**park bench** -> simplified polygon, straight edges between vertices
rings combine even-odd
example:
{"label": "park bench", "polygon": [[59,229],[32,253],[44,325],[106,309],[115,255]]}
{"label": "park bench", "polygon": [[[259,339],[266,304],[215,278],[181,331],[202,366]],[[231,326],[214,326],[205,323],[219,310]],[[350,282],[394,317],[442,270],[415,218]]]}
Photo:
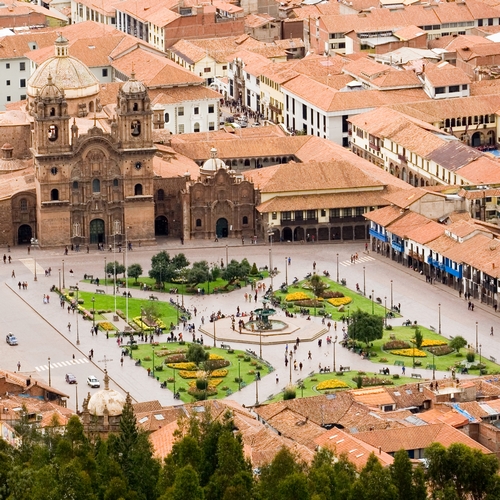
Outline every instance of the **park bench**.
{"label": "park bench", "polygon": [[88,280],[87,279],[91,281],[93,281],[93,275],[88,274],[84,274],[84,280]]}
{"label": "park bench", "polygon": [[96,292],[94,293],[99,294],[105,294],[105,291],[102,289],[96,289]]}
{"label": "park bench", "polygon": [[71,291],[77,291],[79,290],[78,286],[71,285],[69,288]]}
{"label": "park bench", "polygon": [[496,363],[496,358],[492,356],[491,355],[489,359],[494,363]]}
{"label": "park bench", "polygon": [[158,297],[152,294],[149,296],[149,300],[155,301],[154,300],[158,301],[159,300]]}
{"label": "park bench", "polygon": [[225,343],[221,343],[221,348],[224,349],[230,350],[231,348],[231,346],[229,344]]}
{"label": "park bench", "polygon": [[178,288],[170,288],[169,291],[169,293],[173,294],[177,294],[178,292]]}
{"label": "park bench", "polygon": [[436,328],[435,327],[431,325],[429,328],[429,329],[435,333],[436,332]]}
{"label": "park bench", "polygon": [[410,320],[407,320],[403,322],[402,325],[405,326],[411,326],[411,324],[412,324]]}
{"label": "park bench", "polygon": [[255,353],[256,352],[250,349],[246,349],[246,352],[251,355],[256,356],[258,355]]}
{"label": "park bench", "polygon": [[412,373],[411,376],[413,378],[417,378],[422,379],[422,375],[417,373]]}
{"label": "park bench", "polygon": [[352,370],[350,368],[350,367],[351,366],[343,366],[342,369],[343,372]]}

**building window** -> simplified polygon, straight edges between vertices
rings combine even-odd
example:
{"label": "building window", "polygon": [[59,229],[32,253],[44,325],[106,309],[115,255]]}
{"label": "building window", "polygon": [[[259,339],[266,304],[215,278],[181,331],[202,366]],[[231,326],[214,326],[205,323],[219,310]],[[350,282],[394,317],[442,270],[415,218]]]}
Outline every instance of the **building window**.
{"label": "building window", "polygon": [[178,116],[184,116],[184,107],[179,107],[178,110]]}
{"label": "building window", "polygon": [[340,216],[340,209],[330,209],[330,218],[339,218]]}
{"label": "building window", "polygon": [[316,219],[316,210],[307,210],[306,215],[307,220],[312,220]]}
{"label": "building window", "polygon": [[6,69],[10,69],[10,63],[6,63]]}
{"label": "building window", "polygon": [[196,227],[202,227],[202,220],[200,219],[196,219]]}
{"label": "building window", "polygon": [[352,209],[350,208],[344,208],[343,211],[343,217],[351,217],[352,215]]}
{"label": "building window", "polygon": [[7,80],[6,83],[7,86],[10,86],[11,83],[10,80]]}
{"label": "building window", "polygon": [[93,193],[100,193],[100,180],[98,179],[93,179],[92,184],[92,189]]}
{"label": "building window", "polygon": [[199,107],[194,107],[194,114],[197,115],[199,114]]}
{"label": "building window", "polygon": [[119,181],[116,177],[114,180],[113,178],[113,187],[118,187],[119,185]]}
{"label": "building window", "polygon": [[290,221],[291,219],[291,212],[289,211],[285,211],[283,212],[282,213],[282,220]]}
{"label": "building window", "polygon": [[159,201],[163,201],[164,199],[164,191],[163,189],[159,189],[157,192],[157,200]]}
{"label": "building window", "polygon": [[435,94],[442,94],[446,92],[446,87],[436,87],[435,90]]}
{"label": "building window", "polygon": [[209,122],[208,127],[210,132],[211,131],[215,130],[215,122]]}
{"label": "building window", "polygon": [[245,215],[242,219],[242,224],[244,225],[248,225],[248,217],[246,216]]}
{"label": "building window", "polygon": [[449,92],[451,93],[455,92],[459,92],[460,91],[460,87],[459,85],[455,85],[453,86],[449,86]]}
{"label": "building window", "polygon": [[272,220],[277,220],[277,212],[272,212],[272,217],[271,215]]}
{"label": "building window", "polygon": [[131,135],[135,137],[139,136],[141,132],[141,125],[140,121],[136,120],[133,120],[131,124]]}
{"label": "building window", "polygon": [[48,137],[49,141],[56,141],[58,137],[58,129],[56,125],[50,125],[48,131]]}
{"label": "building window", "polygon": [[356,207],[355,212],[357,217],[358,216],[362,216],[364,213],[364,208],[362,207]]}
{"label": "building window", "polygon": [[26,86],[26,79],[20,79],[20,88],[25,88]]}
{"label": "building window", "polygon": [[24,62],[20,62],[20,71],[25,71],[26,69],[26,63]]}
{"label": "building window", "polygon": [[11,101],[11,96],[6,96],[6,101],[9,102]]}
{"label": "building window", "polygon": [[193,127],[193,131],[195,132],[199,132],[200,130],[200,126],[199,122],[195,122]]}
{"label": "building window", "polygon": [[294,215],[295,221],[302,221],[303,219],[303,211],[295,211]]}
{"label": "building window", "polygon": [[102,77],[108,77],[108,70],[109,69],[106,68],[102,69]]}
{"label": "building window", "polygon": [[205,67],[204,70],[205,73],[209,73],[211,70],[211,68],[209,67]]}
{"label": "building window", "polygon": [[79,188],[79,184],[78,181],[73,181],[72,186],[73,189],[76,190]]}
{"label": "building window", "polygon": [[136,184],[134,187],[134,196],[142,196],[143,194],[143,189],[142,184]]}
{"label": "building window", "polygon": [[20,100],[26,100],[26,96],[25,94],[21,94],[20,96]]}
{"label": "building window", "polygon": [[321,217],[326,217],[326,211],[325,209],[321,209]]}
{"label": "building window", "polygon": [[183,134],[184,132],[184,124],[179,124],[178,128],[178,132],[179,134]]}
{"label": "building window", "polygon": [[52,201],[58,201],[59,199],[59,193],[58,189],[52,189],[50,194],[51,200]]}
{"label": "building window", "polygon": [[223,70],[227,70],[227,65],[223,65],[222,68]]}
{"label": "building window", "polygon": [[28,208],[27,199],[23,198],[20,201],[20,210],[24,212],[27,211]]}
{"label": "building window", "polygon": [[164,115],[164,119],[165,123],[169,123],[169,113],[165,113]]}
{"label": "building window", "polygon": [[214,109],[215,109],[214,105],[209,105],[208,108],[208,113],[212,114],[213,112],[214,114]]}

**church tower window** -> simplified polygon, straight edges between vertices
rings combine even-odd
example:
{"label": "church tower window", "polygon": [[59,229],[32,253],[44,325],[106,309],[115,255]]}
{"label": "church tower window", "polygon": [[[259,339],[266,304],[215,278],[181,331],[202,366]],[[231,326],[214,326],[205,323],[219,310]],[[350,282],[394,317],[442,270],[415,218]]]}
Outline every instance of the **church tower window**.
{"label": "church tower window", "polygon": [[101,189],[100,188],[100,180],[98,179],[93,179],[92,184],[92,191],[95,193],[100,193]]}
{"label": "church tower window", "polygon": [[59,199],[59,190],[57,189],[52,189],[50,194],[51,200],[52,201],[58,201]]}
{"label": "church tower window", "polygon": [[142,184],[136,184],[134,188],[134,195],[137,196],[141,196],[143,193],[143,188]]}
{"label": "church tower window", "polygon": [[134,120],[131,125],[131,132],[132,136],[136,137],[140,135],[141,131],[141,125],[139,121],[138,120]]}
{"label": "church tower window", "polygon": [[48,139],[51,141],[56,141],[58,137],[58,129],[56,125],[50,125],[48,131]]}

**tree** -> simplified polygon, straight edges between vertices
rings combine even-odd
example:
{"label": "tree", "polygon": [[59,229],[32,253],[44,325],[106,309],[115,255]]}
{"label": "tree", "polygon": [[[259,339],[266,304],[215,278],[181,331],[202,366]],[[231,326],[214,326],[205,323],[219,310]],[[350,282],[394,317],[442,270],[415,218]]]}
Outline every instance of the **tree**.
{"label": "tree", "polygon": [[163,251],[155,255],[151,259],[151,268],[148,273],[150,277],[154,279],[158,285],[161,285],[163,282],[170,281],[177,275],[176,271],[167,252]]}
{"label": "tree", "polygon": [[106,273],[109,275],[114,275],[115,277],[119,274],[121,274],[125,273],[125,266],[124,266],[116,261],[112,262],[109,262],[106,266]]}
{"label": "tree", "polygon": [[137,283],[138,278],[142,275],[143,271],[142,267],[140,264],[136,263],[130,265],[127,270],[127,275],[135,279],[135,283]]}
{"label": "tree", "polygon": [[175,255],[172,259],[172,265],[173,265],[175,269],[179,270],[188,267],[190,264],[186,257],[184,253],[180,253]]}
{"label": "tree", "polygon": [[193,263],[192,267],[188,271],[186,276],[188,281],[193,287],[199,283],[209,282],[209,276],[210,270],[207,261],[203,260],[198,262]]}
{"label": "tree", "polygon": [[243,280],[249,275],[251,267],[246,258],[239,262],[233,258],[222,272],[222,277],[230,283],[231,283],[237,280]]}
{"label": "tree", "polygon": [[316,298],[321,297],[326,287],[326,285],[319,275],[315,274],[310,278],[310,282],[313,293]]}
{"label": "tree", "polygon": [[383,335],[383,318],[380,316],[372,315],[359,309],[351,315],[351,323],[349,324],[348,331],[349,337],[355,340],[363,342],[367,345],[377,339],[382,339]]}
{"label": "tree", "polygon": [[461,336],[456,336],[449,342],[449,346],[454,349],[455,349],[457,353],[460,352],[460,349],[466,346],[467,342],[465,338]]}
{"label": "tree", "polygon": [[160,497],[160,500],[201,500],[205,499],[202,487],[200,485],[198,475],[192,465],[188,464],[180,469],[176,474],[173,486],[168,490],[164,496]]}
{"label": "tree", "polygon": [[390,469],[392,481],[396,488],[397,492],[397,500],[414,500],[415,496],[413,481],[413,469],[406,450],[402,449],[397,452],[394,456],[394,462],[391,464]]}
{"label": "tree", "polygon": [[142,314],[150,325],[154,324],[160,317],[160,315],[159,308],[157,304],[150,301],[146,304],[142,306]]}
{"label": "tree", "polygon": [[193,362],[198,366],[209,358],[209,353],[199,344],[190,344],[188,350],[186,354],[186,358],[189,362]]}
{"label": "tree", "polygon": [[390,473],[388,469],[384,469],[373,452],[372,452],[368,458],[366,465],[362,469],[358,478],[353,487],[352,497],[358,500],[397,500],[397,495],[396,488],[392,482]]}
{"label": "tree", "polygon": [[423,336],[421,332],[420,328],[417,327],[415,330],[415,334],[414,338],[415,342],[415,347],[420,350],[423,343]]}

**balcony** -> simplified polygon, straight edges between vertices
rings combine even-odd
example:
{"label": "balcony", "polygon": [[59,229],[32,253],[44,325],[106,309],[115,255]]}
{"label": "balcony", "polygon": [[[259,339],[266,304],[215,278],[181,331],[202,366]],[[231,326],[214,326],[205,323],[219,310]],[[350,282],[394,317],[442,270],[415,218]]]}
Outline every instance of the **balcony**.
{"label": "balcony", "polygon": [[407,158],[405,155],[402,155],[398,154],[398,158],[401,163],[407,164],[408,159]]}
{"label": "balcony", "polygon": [[376,144],[372,142],[369,142],[369,148],[373,149],[374,150],[379,152],[381,147]]}
{"label": "balcony", "polygon": [[362,222],[366,221],[364,216],[362,215],[358,215],[360,216],[355,216],[335,217],[329,217],[329,222],[331,223],[335,223],[356,222]]}
{"label": "balcony", "polygon": [[369,231],[370,236],[371,236],[383,242],[387,242],[388,240],[387,236],[384,234],[375,230],[375,229],[370,228]]}
{"label": "balcony", "polygon": [[392,240],[391,245],[392,248],[397,251],[401,253],[405,252],[404,251],[404,243],[396,240]]}
{"label": "balcony", "polygon": [[317,218],[314,219],[281,219],[280,224],[283,225],[310,225],[319,223]]}

